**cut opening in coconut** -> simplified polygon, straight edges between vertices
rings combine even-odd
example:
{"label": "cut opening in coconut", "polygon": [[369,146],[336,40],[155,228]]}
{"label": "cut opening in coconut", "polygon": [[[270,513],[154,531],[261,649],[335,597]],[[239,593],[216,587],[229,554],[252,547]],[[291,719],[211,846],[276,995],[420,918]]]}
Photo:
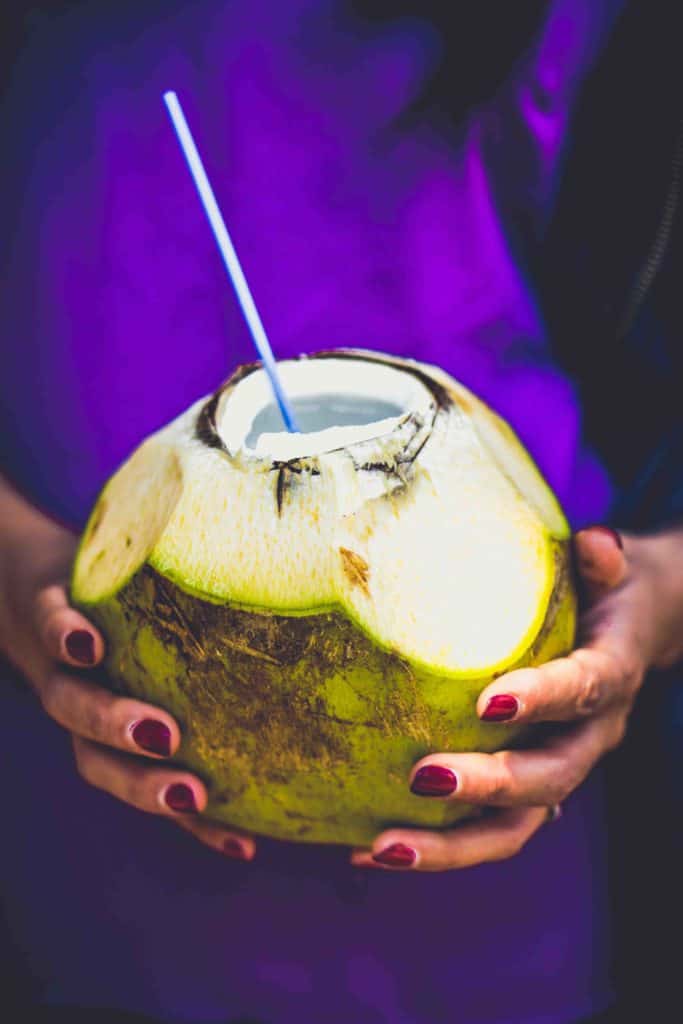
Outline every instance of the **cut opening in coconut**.
{"label": "cut opening in coconut", "polygon": [[357,360],[327,359],[286,361],[279,364],[282,383],[302,432],[290,433],[286,430],[278,408],[273,399],[269,381],[263,370],[256,370],[242,380],[226,395],[217,412],[216,430],[228,450],[275,461],[286,461],[332,451],[391,433],[410,414],[426,416],[434,400],[428,388],[411,373],[378,363]]}

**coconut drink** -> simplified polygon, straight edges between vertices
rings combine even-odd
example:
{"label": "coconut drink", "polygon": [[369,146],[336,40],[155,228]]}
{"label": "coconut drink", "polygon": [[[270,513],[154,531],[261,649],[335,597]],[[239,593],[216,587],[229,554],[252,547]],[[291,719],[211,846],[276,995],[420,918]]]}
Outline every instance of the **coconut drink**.
{"label": "coconut drink", "polygon": [[113,688],[167,709],[181,725],[182,742],[175,761],[200,775],[209,791],[208,817],[228,825],[283,839],[365,845],[383,828],[400,825],[447,828],[472,809],[454,802],[428,801],[409,793],[408,775],[415,760],[432,751],[494,751],[521,737],[515,726],[481,722],[476,713],[477,696],[499,674],[568,653],[575,637],[576,603],[570,572],[568,523],[551,491],[510,427],[467,389],[436,367],[359,350],[337,350],[277,364],[300,427],[298,434],[284,430],[262,364],[243,365],[220,389],[143,442],[106,485],[85,528],[73,571],[72,599],[102,631],[107,641],[106,674]]}

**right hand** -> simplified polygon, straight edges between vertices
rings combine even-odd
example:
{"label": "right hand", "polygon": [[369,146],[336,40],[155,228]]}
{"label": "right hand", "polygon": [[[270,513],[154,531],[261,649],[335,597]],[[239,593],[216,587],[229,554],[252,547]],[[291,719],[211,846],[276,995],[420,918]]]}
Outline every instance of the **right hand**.
{"label": "right hand", "polygon": [[45,711],[71,734],[77,769],[86,782],[143,811],[165,816],[212,848],[236,859],[251,860],[255,852],[254,839],[210,822],[200,817],[209,797],[200,778],[163,762],[179,748],[180,730],[173,717],[161,709],[135,699],[115,695],[88,679],[88,671],[101,662],[106,648],[101,634],[86,618],[68,604],[66,586],[78,540],[70,532],[40,514],[0,479],[0,628],[0,651],[19,669],[37,695]]}

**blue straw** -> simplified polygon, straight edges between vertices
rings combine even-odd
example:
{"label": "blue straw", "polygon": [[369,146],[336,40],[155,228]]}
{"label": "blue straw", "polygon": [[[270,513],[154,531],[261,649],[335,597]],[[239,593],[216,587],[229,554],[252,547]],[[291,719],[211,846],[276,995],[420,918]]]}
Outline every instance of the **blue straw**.
{"label": "blue straw", "polygon": [[167,91],[163,97],[193,179],[247,324],[268,376],[285,425],[289,432],[298,432],[298,428],[290,405],[282,387],[272,350],[230,237],[181,106],[175,92]]}

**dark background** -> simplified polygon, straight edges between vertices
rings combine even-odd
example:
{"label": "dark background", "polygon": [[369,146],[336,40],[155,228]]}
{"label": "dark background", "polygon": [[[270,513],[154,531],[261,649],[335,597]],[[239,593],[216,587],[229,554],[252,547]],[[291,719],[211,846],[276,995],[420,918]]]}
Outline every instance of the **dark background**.
{"label": "dark background", "polygon": [[[683,373],[683,241],[677,199],[683,95],[681,45],[676,28],[675,3],[630,3],[600,63],[587,82],[577,114],[554,218],[545,234],[527,251],[528,263],[551,331],[556,357],[577,383],[584,405],[588,438],[600,451],[621,493],[615,520],[622,526],[649,528],[683,515],[683,434],[681,414]],[[673,677],[652,679],[639,700],[627,744],[609,759],[612,878],[616,944],[614,970],[622,1000],[618,1021],[679,1018],[678,933],[683,906],[679,867],[683,844],[681,784],[683,777],[683,701]],[[372,26],[402,14],[430,18],[443,40],[442,59],[409,117],[434,116],[456,128],[466,111],[493,94],[533,36],[546,5],[542,0],[478,0],[474,3],[353,0],[348,12]],[[39,32],[80,9],[89,20],[100,18],[108,30],[135,18],[135,4],[72,1],[4,4],[0,17],[0,229],[20,206],[22,176],[32,157],[29,112],[50,88],[49,76],[59,72],[59,54],[52,54],[44,76],[24,105],[4,102],[14,65]],[[7,972],[5,995],[31,992],[30,961],[17,962],[11,935],[0,939],[0,959]],[[644,296],[637,287],[644,269],[657,271]],[[145,4],[145,18],[165,5],[152,0]]]}

